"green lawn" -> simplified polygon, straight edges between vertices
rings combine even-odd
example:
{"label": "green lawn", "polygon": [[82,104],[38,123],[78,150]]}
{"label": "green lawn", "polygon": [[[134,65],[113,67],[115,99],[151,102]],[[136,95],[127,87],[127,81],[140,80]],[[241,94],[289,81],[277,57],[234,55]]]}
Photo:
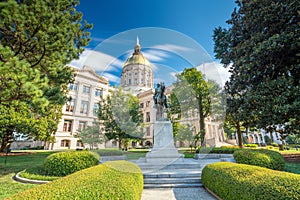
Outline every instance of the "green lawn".
{"label": "green lawn", "polygon": [[37,185],[19,183],[13,180],[12,177],[18,172],[23,170],[27,168],[37,167],[43,165],[43,162],[46,157],[55,152],[38,152],[38,153],[26,155],[18,156],[8,156],[7,159],[6,168],[4,164],[5,160],[5,157],[0,157],[0,199],[4,199],[6,197],[32,187],[36,186]]}
{"label": "green lawn", "polygon": [[146,153],[150,152],[149,151],[148,149],[131,149],[128,151],[123,153],[126,155],[128,161],[129,160],[137,160],[142,157],[145,157]]}

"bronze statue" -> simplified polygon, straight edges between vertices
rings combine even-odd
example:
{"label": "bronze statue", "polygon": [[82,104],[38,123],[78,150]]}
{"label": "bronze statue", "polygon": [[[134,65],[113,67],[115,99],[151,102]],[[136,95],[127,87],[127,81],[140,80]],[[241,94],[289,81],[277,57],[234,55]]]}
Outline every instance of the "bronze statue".
{"label": "bronze statue", "polygon": [[158,83],[156,88],[155,89],[155,93],[153,97],[154,101],[154,107],[157,109],[156,114],[156,120],[162,119],[163,117],[164,111],[164,107],[167,108],[168,108],[167,99],[166,95],[164,95],[165,90],[165,86],[163,82],[159,83]]}

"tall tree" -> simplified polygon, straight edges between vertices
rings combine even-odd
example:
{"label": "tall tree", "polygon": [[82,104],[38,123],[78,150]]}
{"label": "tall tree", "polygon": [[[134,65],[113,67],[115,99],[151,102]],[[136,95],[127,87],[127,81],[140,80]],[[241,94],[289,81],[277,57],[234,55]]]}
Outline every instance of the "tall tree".
{"label": "tall tree", "polygon": [[180,124],[178,130],[177,134],[174,139],[175,141],[180,142],[187,142],[189,147],[193,146],[192,145],[193,140],[194,142],[194,134],[193,136],[194,131],[195,131],[193,126],[190,124]]}
{"label": "tall tree", "polygon": [[[195,68],[188,68],[190,69],[185,69],[182,73],[177,75],[177,80],[172,91],[172,92],[177,98],[178,102],[173,101],[177,104],[174,107],[174,111],[182,112],[179,114],[185,115],[191,112],[198,112],[199,116],[200,134],[201,141],[201,145],[204,145],[205,131],[205,125],[204,120],[211,112],[211,100],[209,92],[209,87],[207,82],[202,74]],[[181,109],[179,109],[179,104],[180,106]],[[171,104],[171,109],[173,106]]]}
{"label": "tall tree", "polygon": [[1,112],[0,119],[0,139],[1,143],[0,152],[9,147],[13,133],[21,133],[36,136],[42,139],[48,138],[51,133],[55,130],[61,113],[61,109],[66,99],[67,88],[67,84],[73,81],[73,74],[71,69],[65,66],[70,61],[77,58],[90,39],[88,30],[92,26],[82,21],[82,14],[76,11],[76,5],[80,2],[77,0],[25,0],[21,1],[17,0],[0,1],[0,108]]}
{"label": "tall tree", "polygon": [[123,88],[119,88],[111,91],[111,95],[107,96],[103,101],[99,109],[99,118],[102,122],[105,127],[105,135],[108,140],[114,139],[118,141],[119,145],[119,149],[122,149],[122,141],[127,141],[123,139],[141,139],[143,136],[142,128],[143,126],[143,117],[142,113],[140,109],[140,103],[138,98],[129,93],[125,93],[122,89]]}
{"label": "tall tree", "polygon": [[92,126],[87,126],[87,127],[80,131],[77,132],[79,132],[77,136],[81,141],[84,144],[88,144],[90,147],[90,149],[94,149],[94,147],[96,144],[100,144],[104,142],[104,133],[102,133],[100,125],[100,123],[96,121],[94,121]]}
{"label": "tall tree", "polygon": [[300,110],[300,92],[299,88],[300,84],[300,65],[299,52],[300,46],[299,15],[300,5],[299,1],[289,0],[268,0],[252,1],[240,0],[235,2],[238,7],[233,12],[231,18],[227,22],[230,27],[226,29],[219,27],[214,30],[214,37],[216,58],[219,58],[225,66],[232,64],[230,70],[232,74],[226,85],[225,89],[228,96],[229,103],[227,103],[229,113],[236,118],[235,122],[242,122],[244,125],[273,130],[278,125],[290,126],[294,124],[299,124],[300,118],[299,114]]}

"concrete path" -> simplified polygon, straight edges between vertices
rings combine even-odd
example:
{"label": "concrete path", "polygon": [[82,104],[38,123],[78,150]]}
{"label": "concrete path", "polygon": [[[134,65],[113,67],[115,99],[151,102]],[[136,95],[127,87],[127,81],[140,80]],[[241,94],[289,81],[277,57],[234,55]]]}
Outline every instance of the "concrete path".
{"label": "concrete path", "polygon": [[[140,200],[215,200],[217,199],[213,196],[201,186],[197,187],[177,188],[149,188],[144,189],[142,195],[142,199]],[[204,158],[198,160],[190,159],[185,159],[184,164],[191,163],[196,163],[200,164],[200,168],[184,169],[177,168],[175,169],[160,169],[158,170],[160,174],[167,173],[193,173],[193,172],[197,173],[201,172],[204,167],[208,164],[216,162],[225,161],[231,161],[231,157],[229,158],[223,158],[225,155],[221,157],[219,156],[215,157],[211,155],[209,155],[210,159]],[[151,173],[151,169],[146,170],[142,168],[144,174],[145,173],[149,172]]]}
{"label": "concrete path", "polygon": [[200,188],[180,188],[160,189],[144,189],[142,195],[142,199],[140,200],[217,200],[213,196],[208,193],[203,187],[198,187]]}

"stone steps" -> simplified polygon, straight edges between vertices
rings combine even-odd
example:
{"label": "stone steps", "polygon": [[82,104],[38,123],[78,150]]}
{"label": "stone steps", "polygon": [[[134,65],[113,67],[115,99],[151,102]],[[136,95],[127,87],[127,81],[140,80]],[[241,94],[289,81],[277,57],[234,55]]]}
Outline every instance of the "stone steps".
{"label": "stone steps", "polygon": [[154,173],[144,174],[144,187],[145,189],[154,188],[183,188],[196,187],[200,187],[202,186],[201,179],[201,174],[200,172],[192,173],[167,173],[161,172],[163,173],[156,173],[158,172]]}
{"label": "stone steps", "polygon": [[193,184],[154,184],[156,185],[152,184],[144,184],[144,189],[162,188],[195,188],[204,186],[200,183],[199,184],[197,183]]}
{"label": "stone steps", "polygon": [[138,163],[143,172],[144,180],[144,189],[157,188],[181,188],[198,187],[202,186],[201,180],[201,176],[202,168],[204,167],[203,163],[199,163],[192,159],[184,159],[183,163],[178,161],[177,162],[166,164],[168,165],[163,165],[163,163]]}
{"label": "stone steps", "polygon": [[155,178],[149,179],[151,178],[147,178],[144,180],[144,184],[178,184],[195,183],[201,183],[201,181],[199,177],[198,178],[194,177],[195,178]]}
{"label": "stone steps", "polygon": [[193,164],[178,163],[170,164],[166,164],[158,163],[160,164],[155,164],[151,165],[147,164],[138,164],[142,171],[153,170],[161,170],[184,169],[201,169],[201,168],[203,165],[197,163]]}

